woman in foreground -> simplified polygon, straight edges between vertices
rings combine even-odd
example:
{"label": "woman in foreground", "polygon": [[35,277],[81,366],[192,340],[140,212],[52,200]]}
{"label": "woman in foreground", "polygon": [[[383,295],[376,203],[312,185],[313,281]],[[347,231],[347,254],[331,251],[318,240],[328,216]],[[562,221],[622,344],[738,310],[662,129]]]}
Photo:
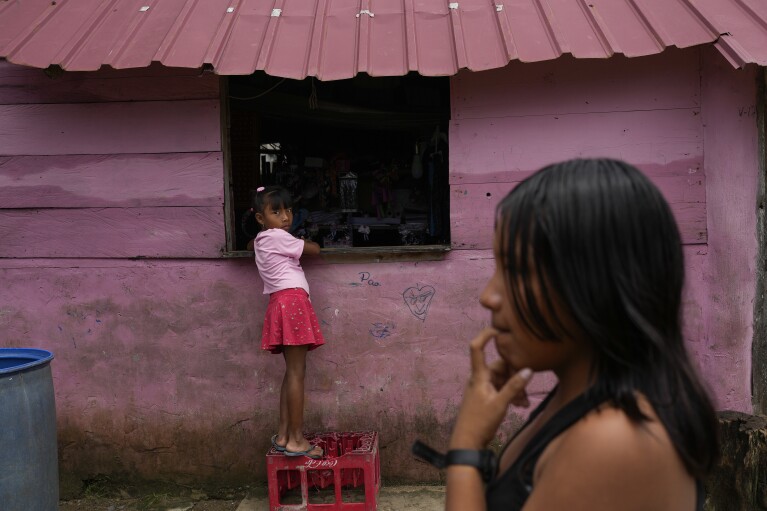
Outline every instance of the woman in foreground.
{"label": "woman in foreground", "polygon": [[[616,160],[573,160],[546,167],[519,184],[497,207],[494,247],[496,269],[479,300],[492,313],[492,327],[482,331],[470,342],[472,372],[451,438],[447,472],[447,509],[451,511],[496,510],[552,511],[611,510],[695,511],[703,508],[702,480],[715,462],[718,448],[716,414],[689,360],[682,341],[680,305],[684,275],[680,236],[669,207],[655,186],[634,167]],[[511,405],[526,406],[525,385],[536,371],[554,371],[559,383],[502,451],[496,471],[488,468],[486,449]],[[485,362],[484,349],[493,339],[501,359],[489,365]]]}

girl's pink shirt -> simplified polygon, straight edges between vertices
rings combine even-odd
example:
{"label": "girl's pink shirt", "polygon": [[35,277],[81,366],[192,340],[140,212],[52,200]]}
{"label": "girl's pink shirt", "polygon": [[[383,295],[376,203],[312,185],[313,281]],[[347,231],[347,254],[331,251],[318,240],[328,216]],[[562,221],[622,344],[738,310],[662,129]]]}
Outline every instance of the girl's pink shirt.
{"label": "girl's pink shirt", "polygon": [[273,228],[261,232],[257,235],[254,246],[256,263],[262,280],[264,284],[264,294],[270,294],[281,290],[293,288],[303,288],[309,294],[309,286],[299,260],[304,248],[304,240],[298,239],[286,231],[278,228]]}

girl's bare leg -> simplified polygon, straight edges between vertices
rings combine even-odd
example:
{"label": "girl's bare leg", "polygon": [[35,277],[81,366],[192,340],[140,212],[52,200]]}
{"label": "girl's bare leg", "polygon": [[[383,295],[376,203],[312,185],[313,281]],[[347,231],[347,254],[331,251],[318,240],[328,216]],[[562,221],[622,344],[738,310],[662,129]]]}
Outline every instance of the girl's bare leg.
{"label": "girl's bare leg", "polygon": [[276,443],[281,446],[285,446],[288,439],[288,419],[287,390],[288,375],[287,374],[287,358],[283,351],[283,355],[286,360],[286,372],[283,378],[280,396],[280,405],[279,426],[277,434]]}
{"label": "girl's bare leg", "polygon": [[[308,350],[308,346],[284,346],[284,352],[286,367],[285,379],[283,384],[285,388],[287,416],[287,438],[286,449],[292,452],[305,451],[310,449],[310,445],[303,435],[304,387],[306,354]],[[323,455],[321,447],[315,447],[309,453],[313,455]]]}

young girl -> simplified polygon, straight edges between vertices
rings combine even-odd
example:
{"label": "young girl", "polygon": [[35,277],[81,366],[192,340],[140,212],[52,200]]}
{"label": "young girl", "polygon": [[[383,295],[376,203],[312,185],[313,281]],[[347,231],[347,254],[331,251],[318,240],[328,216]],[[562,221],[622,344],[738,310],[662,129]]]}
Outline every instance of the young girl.
{"label": "young girl", "polygon": [[253,206],[242,223],[254,216],[262,231],[247,246],[255,251],[255,258],[264,287],[264,293],[270,296],[263,327],[261,348],[275,354],[282,353],[286,366],[280,396],[280,417],[278,433],[271,438],[274,448],[290,456],[305,456],[315,459],[321,458],[324,454],[321,447],[311,445],[303,435],[304,385],[306,352],[325,344],[318,321],[309,299],[309,287],[298,258],[304,255],[318,255],[321,249],[317,243],[295,238],[289,231],[293,220],[291,196],[284,188],[276,186],[258,188],[253,199]]}
{"label": "young girl", "polygon": [[[620,510],[691,511],[703,509],[702,482],[717,458],[717,416],[685,352],[680,325],[680,308],[684,275],[680,235],[669,207],[655,186],[634,167],[616,160],[574,160],[546,167],[519,184],[498,206],[494,246],[496,268],[479,299],[492,316],[492,327],[481,331],[470,343],[472,372],[452,435],[447,460],[447,510],[599,511]],[[487,448],[510,405],[527,405],[524,388],[534,371],[553,371],[559,382],[501,453],[497,471]],[[489,365],[485,363],[484,348],[493,339],[501,359]]]}

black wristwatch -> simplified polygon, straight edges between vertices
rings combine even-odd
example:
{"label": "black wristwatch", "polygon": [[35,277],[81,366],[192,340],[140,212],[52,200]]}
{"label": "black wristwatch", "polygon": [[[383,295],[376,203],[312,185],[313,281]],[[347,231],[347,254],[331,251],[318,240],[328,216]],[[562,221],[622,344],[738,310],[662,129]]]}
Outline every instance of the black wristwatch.
{"label": "black wristwatch", "polygon": [[413,454],[440,469],[445,468],[451,465],[465,465],[474,467],[478,469],[483,481],[486,483],[490,482],[495,476],[497,471],[497,459],[494,452],[490,450],[473,450],[461,449],[451,450],[444,454],[438,452],[427,445],[417,440],[412,447]]}
{"label": "black wristwatch", "polygon": [[466,465],[475,467],[479,470],[483,480],[486,483],[492,480],[496,474],[497,468],[497,460],[494,452],[488,449],[480,450],[475,450],[458,449],[454,450],[449,450],[446,455],[445,466],[456,465]]}

